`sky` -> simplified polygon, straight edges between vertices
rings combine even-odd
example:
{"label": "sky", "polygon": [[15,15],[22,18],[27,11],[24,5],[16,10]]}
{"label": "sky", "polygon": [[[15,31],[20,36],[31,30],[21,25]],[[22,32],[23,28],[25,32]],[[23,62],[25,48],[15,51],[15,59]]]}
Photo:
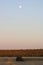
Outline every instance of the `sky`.
{"label": "sky", "polygon": [[0,0],[0,49],[43,49],[43,0]]}

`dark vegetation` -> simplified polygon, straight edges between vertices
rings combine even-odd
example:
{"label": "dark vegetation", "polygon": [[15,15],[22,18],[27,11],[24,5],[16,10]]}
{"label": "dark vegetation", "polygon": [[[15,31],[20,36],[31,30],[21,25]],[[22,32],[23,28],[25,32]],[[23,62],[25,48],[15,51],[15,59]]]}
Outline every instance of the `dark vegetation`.
{"label": "dark vegetation", "polygon": [[0,50],[0,57],[15,57],[19,56],[26,57],[43,57],[43,49],[26,49],[22,50]]}
{"label": "dark vegetation", "polygon": [[24,60],[21,56],[17,56],[16,59],[16,61],[24,61]]}

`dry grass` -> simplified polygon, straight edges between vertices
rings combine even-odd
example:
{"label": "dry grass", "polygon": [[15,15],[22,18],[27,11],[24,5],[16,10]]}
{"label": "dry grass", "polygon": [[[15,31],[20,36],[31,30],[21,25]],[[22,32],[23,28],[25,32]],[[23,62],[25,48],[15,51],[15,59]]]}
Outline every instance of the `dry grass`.
{"label": "dry grass", "polygon": [[25,56],[23,57],[28,56],[43,56],[43,49],[35,49],[31,50],[33,49],[29,49],[27,50],[0,50],[0,56]]}

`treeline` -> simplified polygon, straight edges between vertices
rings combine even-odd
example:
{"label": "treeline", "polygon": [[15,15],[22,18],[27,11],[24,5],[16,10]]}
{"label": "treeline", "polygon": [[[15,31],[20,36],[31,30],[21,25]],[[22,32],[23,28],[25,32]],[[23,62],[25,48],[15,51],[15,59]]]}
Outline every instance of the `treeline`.
{"label": "treeline", "polygon": [[20,50],[0,50],[0,57],[14,57],[18,56],[27,57],[43,57],[43,49],[27,49],[23,50],[24,49]]}

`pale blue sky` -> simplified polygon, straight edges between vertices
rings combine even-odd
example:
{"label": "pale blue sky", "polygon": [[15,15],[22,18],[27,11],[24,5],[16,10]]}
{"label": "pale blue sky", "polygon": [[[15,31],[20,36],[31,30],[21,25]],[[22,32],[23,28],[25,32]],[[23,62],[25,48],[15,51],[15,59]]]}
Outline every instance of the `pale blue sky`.
{"label": "pale blue sky", "polygon": [[[0,0],[0,49],[4,49],[2,48],[7,49],[14,49],[12,48],[16,49],[23,48],[21,49],[26,48],[43,48],[42,45],[43,47],[43,0]],[[19,5],[22,5],[22,7],[20,10]]]}

